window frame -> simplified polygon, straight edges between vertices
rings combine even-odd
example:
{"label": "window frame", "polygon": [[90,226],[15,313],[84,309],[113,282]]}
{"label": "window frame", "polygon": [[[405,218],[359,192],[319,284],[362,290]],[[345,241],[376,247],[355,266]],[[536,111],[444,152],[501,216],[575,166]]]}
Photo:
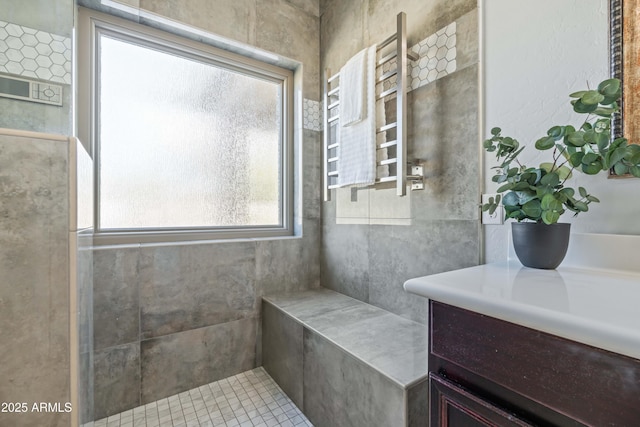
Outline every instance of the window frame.
{"label": "window frame", "polygon": [[[294,208],[293,113],[294,74],[291,70],[156,29],[110,15],[78,7],[78,59],[77,100],[76,129],[80,140],[88,142],[89,150],[94,162],[94,244],[99,245],[157,243],[286,237],[294,234],[293,212]],[[281,179],[279,191],[281,195],[280,214],[280,224],[276,226],[222,226],[200,227],[100,229],[100,182],[99,135],[100,113],[98,104],[99,60],[99,43],[101,35],[155,49],[171,54],[224,68],[231,71],[273,82],[280,82],[282,91],[281,107],[282,115],[280,138],[281,153],[280,157]]]}

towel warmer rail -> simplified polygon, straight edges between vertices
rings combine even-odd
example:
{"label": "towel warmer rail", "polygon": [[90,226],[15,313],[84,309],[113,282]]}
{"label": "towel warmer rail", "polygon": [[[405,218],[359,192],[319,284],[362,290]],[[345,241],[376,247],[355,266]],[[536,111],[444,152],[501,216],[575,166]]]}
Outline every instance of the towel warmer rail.
{"label": "towel warmer rail", "polygon": [[[376,102],[387,102],[395,97],[396,121],[376,126],[376,132],[380,133],[395,130],[395,140],[386,140],[376,146],[377,151],[395,147],[395,157],[378,161],[376,166],[395,165],[395,174],[387,177],[378,177],[375,183],[396,182],[396,194],[403,197],[406,193],[406,182],[422,180],[422,176],[417,174],[407,175],[407,63],[408,59],[417,60],[417,55],[407,50],[406,29],[406,14],[402,12],[397,15],[397,31],[377,46],[377,54],[382,58],[376,60],[376,71],[392,60],[396,60],[395,68],[382,73],[376,80],[375,85],[383,84],[393,77],[397,78],[396,83],[376,94]],[[332,183],[332,178],[338,176],[335,166],[340,160],[334,152],[338,145],[332,137],[332,127],[339,126],[339,113],[331,113],[341,104],[338,98],[339,86],[334,85],[339,81],[340,73],[332,74],[327,68],[323,81],[324,130],[323,141],[324,145],[323,176],[324,200],[328,202],[331,198],[331,190],[339,187]],[[386,47],[395,42],[395,48],[389,53],[382,55]]]}

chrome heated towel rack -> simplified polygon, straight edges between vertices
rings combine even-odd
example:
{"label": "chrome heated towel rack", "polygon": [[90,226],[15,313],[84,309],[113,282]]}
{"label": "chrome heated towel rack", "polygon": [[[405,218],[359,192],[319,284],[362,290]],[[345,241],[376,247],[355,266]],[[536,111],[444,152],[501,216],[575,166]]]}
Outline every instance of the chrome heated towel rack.
{"label": "chrome heated towel rack", "polygon": [[[407,63],[408,59],[417,60],[417,55],[407,50],[406,29],[406,14],[402,12],[397,15],[397,31],[377,46],[376,67],[376,90],[376,102],[383,102],[390,106],[395,97],[395,121],[390,121],[388,116],[385,123],[376,123],[376,130],[378,134],[384,133],[384,140],[376,146],[376,150],[386,150],[390,153],[388,157],[377,161],[377,166],[389,166],[389,175],[376,178],[376,183],[395,182],[397,196],[406,195],[406,184],[408,180],[415,181],[422,180],[422,176],[407,175],[407,86],[408,82]],[[323,79],[324,131],[324,148],[323,175],[324,201],[331,200],[331,190],[338,187],[335,183],[337,176],[336,165],[340,160],[337,155],[338,144],[335,139],[335,131],[340,119],[339,110],[340,101],[338,98],[340,73],[332,74],[328,68]]]}

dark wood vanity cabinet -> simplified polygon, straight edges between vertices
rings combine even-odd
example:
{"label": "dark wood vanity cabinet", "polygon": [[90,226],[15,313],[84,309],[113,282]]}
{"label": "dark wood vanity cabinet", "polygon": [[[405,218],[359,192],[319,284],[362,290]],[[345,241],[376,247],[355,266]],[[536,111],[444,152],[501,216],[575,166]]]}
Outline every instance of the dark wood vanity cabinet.
{"label": "dark wood vanity cabinet", "polygon": [[429,369],[430,373],[430,427],[523,426],[611,426],[640,427],[640,360],[613,353],[501,320],[431,300],[430,305]]}

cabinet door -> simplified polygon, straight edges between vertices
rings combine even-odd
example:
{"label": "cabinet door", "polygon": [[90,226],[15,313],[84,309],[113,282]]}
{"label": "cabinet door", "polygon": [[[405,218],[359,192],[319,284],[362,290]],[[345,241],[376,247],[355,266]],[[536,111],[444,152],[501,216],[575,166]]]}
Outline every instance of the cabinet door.
{"label": "cabinet door", "polygon": [[491,403],[463,389],[451,382],[436,374],[431,373],[429,378],[430,384],[430,427],[498,427],[516,426],[523,427],[532,427],[534,426],[497,407]]}

